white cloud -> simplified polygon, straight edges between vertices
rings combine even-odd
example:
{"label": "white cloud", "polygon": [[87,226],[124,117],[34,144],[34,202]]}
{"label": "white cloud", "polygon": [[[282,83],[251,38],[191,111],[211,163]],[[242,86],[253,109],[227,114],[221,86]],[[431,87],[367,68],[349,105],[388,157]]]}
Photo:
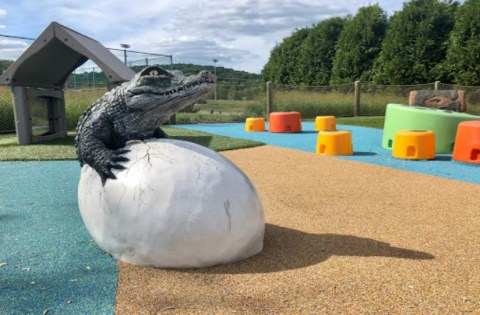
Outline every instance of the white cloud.
{"label": "white cloud", "polygon": [[[326,18],[354,14],[358,8],[370,4],[351,0],[237,0],[233,1],[213,0],[164,0],[160,1],[142,0],[86,0],[73,2],[64,0],[45,0],[41,1],[17,0],[14,5],[4,5],[0,11],[0,18],[6,16],[6,12],[15,12],[14,16],[2,20],[11,33],[13,29],[18,36],[37,37],[51,21],[55,21],[97,40],[108,47],[120,48],[119,43],[127,43],[134,50],[173,55],[175,62],[183,62],[207,64],[211,65],[213,57],[219,60],[218,65],[259,73],[269,58],[270,52],[274,45],[290,34],[296,29],[311,26]],[[402,8],[398,1],[381,0],[389,6],[388,10],[395,6]]]}
{"label": "white cloud", "polygon": [[17,58],[26,50],[29,45],[29,44],[25,42],[20,40],[8,39],[0,37],[0,51],[1,59],[11,60],[15,60]]}
{"label": "white cloud", "polygon": [[[1,9],[0,10],[0,19],[5,17],[7,14],[7,12],[5,10]],[[2,29],[6,28],[6,25],[0,24],[0,29]]]}
{"label": "white cloud", "polygon": [[[212,58],[219,59],[219,65],[236,68],[237,64],[242,64],[243,69],[259,73],[268,58],[269,52],[277,42],[297,28],[310,26],[328,17],[349,14],[351,9],[347,7],[338,7],[327,2],[319,4],[307,1],[273,1],[247,0],[231,2],[213,0],[211,1],[183,2],[166,12],[162,12],[163,8],[152,8],[146,16],[137,11],[137,17],[129,16],[135,21],[146,21],[150,22],[135,29],[123,29],[122,40],[115,44],[110,41],[111,45],[117,46],[121,42],[131,43],[133,49],[173,54],[175,62],[187,62],[212,64]],[[151,19],[152,14],[156,19]]]}

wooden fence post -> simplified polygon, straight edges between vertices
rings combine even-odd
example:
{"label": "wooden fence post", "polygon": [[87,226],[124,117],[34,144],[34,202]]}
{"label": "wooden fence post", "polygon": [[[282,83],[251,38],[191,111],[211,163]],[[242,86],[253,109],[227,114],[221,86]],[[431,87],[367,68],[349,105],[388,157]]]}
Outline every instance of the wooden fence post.
{"label": "wooden fence post", "polygon": [[435,81],[434,86],[434,90],[439,90],[439,87],[441,83],[440,81]]}
{"label": "wooden fence post", "polygon": [[354,86],[354,116],[358,116],[360,113],[360,96],[361,82],[359,81],[355,81]]}
{"label": "wooden fence post", "polygon": [[272,81],[268,81],[266,84],[266,115],[267,120],[268,120],[270,112],[272,111],[273,103],[273,85]]}

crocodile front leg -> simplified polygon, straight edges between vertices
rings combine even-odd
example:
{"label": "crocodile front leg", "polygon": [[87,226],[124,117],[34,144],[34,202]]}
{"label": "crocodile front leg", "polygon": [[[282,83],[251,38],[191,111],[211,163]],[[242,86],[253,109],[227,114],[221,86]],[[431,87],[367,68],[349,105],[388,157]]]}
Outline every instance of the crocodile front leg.
{"label": "crocodile front leg", "polygon": [[158,139],[165,138],[169,138],[167,134],[159,127],[158,127],[154,130],[153,135],[153,137]]}
{"label": "crocodile front leg", "polygon": [[77,153],[81,165],[87,164],[97,171],[102,180],[102,184],[104,185],[107,179],[116,179],[116,176],[113,174],[112,169],[125,169],[125,167],[119,163],[129,161],[129,159],[121,155],[130,151],[122,148],[109,148],[111,145],[112,133],[110,129],[103,127],[101,132],[88,128],[83,131],[77,140]]}

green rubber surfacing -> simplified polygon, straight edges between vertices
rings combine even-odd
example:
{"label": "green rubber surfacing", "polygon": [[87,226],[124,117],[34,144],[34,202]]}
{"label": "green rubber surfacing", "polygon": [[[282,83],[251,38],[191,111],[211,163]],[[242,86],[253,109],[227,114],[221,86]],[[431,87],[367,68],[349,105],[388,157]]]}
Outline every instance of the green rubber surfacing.
{"label": "green rubber surfacing", "polygon": [[386,110],[382,143],[382,147],[388,149],[393,149],[395,133],[399,130],[429,130],[434,132],[435,136],[435,147],[436,153],[443,154],[451,154],[453,150],[458,124],[463,121],[480,120],[480,116],[425,107],[413,106],[398,104],[388,104]]}

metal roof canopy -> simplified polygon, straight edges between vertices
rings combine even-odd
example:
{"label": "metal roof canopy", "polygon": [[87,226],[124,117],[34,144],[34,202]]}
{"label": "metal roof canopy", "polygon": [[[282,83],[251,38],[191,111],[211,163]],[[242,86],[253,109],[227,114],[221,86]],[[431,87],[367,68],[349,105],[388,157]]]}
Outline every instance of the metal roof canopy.
{"label": "metal roof canopy", "polygon": [[0,85],[22,86],[43,88],[50,89],[62,89],[69,75],[77,68],[89,59],[96,63],[104,72],[111,83],[119,83],[127,81],[133,77],[135,73],[100,43],[92,39],[62,25],[56,22],[52,22],[21,56],[0,76]]}

